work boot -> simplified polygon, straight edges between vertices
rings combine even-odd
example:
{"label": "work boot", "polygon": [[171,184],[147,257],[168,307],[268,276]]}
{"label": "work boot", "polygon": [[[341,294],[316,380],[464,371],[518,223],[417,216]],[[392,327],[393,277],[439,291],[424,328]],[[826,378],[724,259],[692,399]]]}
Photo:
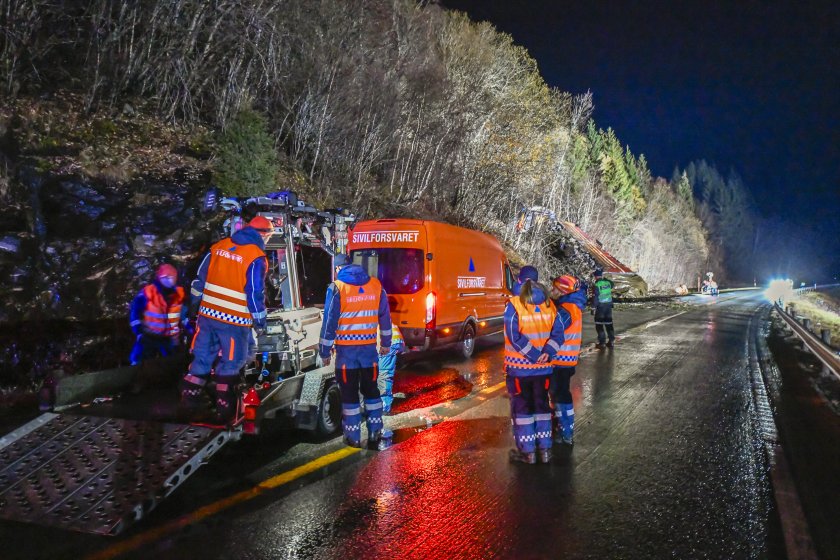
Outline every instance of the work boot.
{"label": "work boot", "polygon": [[604,343],[600,343],[600,342],[595,345],[595,346],[596,349],[600,350],[604,350],[606,346]]}
{"label": "work boot", "polygon": [[361,411],[361,407],[356,403],[342,403],[342,429],[344,436],[344,440],[346,444],[352,447],[361,448],[361,424],[362,420]]}
{"label": "work boot", "polygon": [[520,462],[528,464],[536,464],[536,453],[532,452],[523,452],[517,449],[511,449],[509,453],[509,460],[512,462]]}
{"label": "work boot", "polygon": [[556,409],[554,413],[554,416],[552,424],[553,442],[556,444],[562,444],[562,425],[560,405],[559,403],[555,405]]}
{"label": "work boot", "polygon": [[361,442],[350,439],[347,435],[343,435],[343,441],[347,446],[356,448],[360,448],[362,447]]}
{"label": "work boot", "polygon": [[234,419],[237,407],[237,396],[236,385],[238,381],[238,376],[221,376],[217,378],[216,389],[216,418],[220,424],[228,424]]}
{"label": "work boot", "polygon": [[559,435],[560,437],[558,443],[566,445],[573,445],[574,423],[575,416],[574,411],[573,404],[569,403],[560,403],[559,408],[561,415],[560,419],[561,427]]}
{"label": "work boot", "polygon": [[609,341],[606,343],[606,347],[608,348],[612,348],[614,347],[614,343],[613,341]]}
{"label": "work boot", "polygon": [[547,464],[551,462],[552,457],[552,453],[551,449],[539,449],[537,453],[538,462],[543,464]]}
{"label": "work boot", "polygon": [[369,434],[368,442],[367,444],[367,448],[373,450],[379,450],[379,444],[382,438],[382,431],[376,431]]}
{"label": "work boot", "polygon": [[180,392],[179,415],[189,419],[207,412],[208,400],[205,390],[206,383],[206,379],[188,374],[180,381]]}

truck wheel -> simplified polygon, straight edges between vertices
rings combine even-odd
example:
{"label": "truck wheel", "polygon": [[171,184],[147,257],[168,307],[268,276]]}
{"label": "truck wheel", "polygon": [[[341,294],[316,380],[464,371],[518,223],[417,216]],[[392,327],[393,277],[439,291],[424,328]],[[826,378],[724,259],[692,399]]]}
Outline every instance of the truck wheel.
{"label": "truck wheel", "polygon": [[331,383],[325,390],[318,407],[317,416],[317,432],[322,435],[331,435],[339,430],[341,426],[342,411],[340,390],[335,383]]}
{"label": "truck wheel", "polygon": [[468,323],[464,330],[459,346],[461,354],[465,358],[471,358],[474,352],[476,340],[475,335],[475,327],[470,323]]}

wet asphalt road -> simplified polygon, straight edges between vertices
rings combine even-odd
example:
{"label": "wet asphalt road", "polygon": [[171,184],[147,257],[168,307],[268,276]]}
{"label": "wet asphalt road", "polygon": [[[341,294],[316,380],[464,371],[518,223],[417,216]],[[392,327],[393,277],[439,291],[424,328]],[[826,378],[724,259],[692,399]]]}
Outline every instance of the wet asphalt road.
{"label": "wet asphalt road", "polygon": [[[507,462],[512,444],[499,345],[484,346],[472,360],[460,360],[445,352],[410,361],[399,371],[395,390],[406,394],[385,423],[396,431],[393,446],[382,451],[351,451],[336,438],[326,441],[277,428],[256,439],[229,445],[142,522],[118,538],[102,538],[6,522],[0,524],[0,542],[27,542],[25,547],[4,548],[3,558],[364,558],[784,558],[784,554],[748,370],[747,337],[749,321],[760,301],[757,291],[691,299],[687,305],[625,308],[615,313],[619,340],[614,351],[585,351],[573,382],[577,422],[575,447],[556,447],[553,464],[529,466]],[[584,344],[595,341],[589,315],[584,330]]]}

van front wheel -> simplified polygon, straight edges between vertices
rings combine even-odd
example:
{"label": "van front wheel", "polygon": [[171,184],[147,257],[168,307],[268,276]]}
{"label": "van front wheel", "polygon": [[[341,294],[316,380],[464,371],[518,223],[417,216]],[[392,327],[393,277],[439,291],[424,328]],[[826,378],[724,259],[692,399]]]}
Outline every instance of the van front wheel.
{"label": "van front wheel", "polygon": [[467,324],[464,330],[460,344],[459,344],[461,353],[464,358],[471,358],[475,350],[475,327],[471,324]]}

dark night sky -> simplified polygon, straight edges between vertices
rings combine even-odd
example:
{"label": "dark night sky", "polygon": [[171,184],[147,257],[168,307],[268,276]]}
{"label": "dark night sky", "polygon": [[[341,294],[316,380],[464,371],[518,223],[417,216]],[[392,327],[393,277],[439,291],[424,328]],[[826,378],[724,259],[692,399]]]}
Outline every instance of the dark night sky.
{"label": "dark night sky", "polygon": [[725,175],[734,169],[754,194],[761,212],[769,216],[786,215],[799,224],[815,226],[839,238],[840,216],[840,2],[788,2],[747,0],[734,2],[559,0],[442,0],[444,7],[466,11],[474,21],[489,21],[531,52],[548,84],[573,93],[593,91],[596,123],[603,128],[612,127],[625,145],[647,157],[653,174],[670,178],[675,165],[683,167],[693,160],[706,159]]}

